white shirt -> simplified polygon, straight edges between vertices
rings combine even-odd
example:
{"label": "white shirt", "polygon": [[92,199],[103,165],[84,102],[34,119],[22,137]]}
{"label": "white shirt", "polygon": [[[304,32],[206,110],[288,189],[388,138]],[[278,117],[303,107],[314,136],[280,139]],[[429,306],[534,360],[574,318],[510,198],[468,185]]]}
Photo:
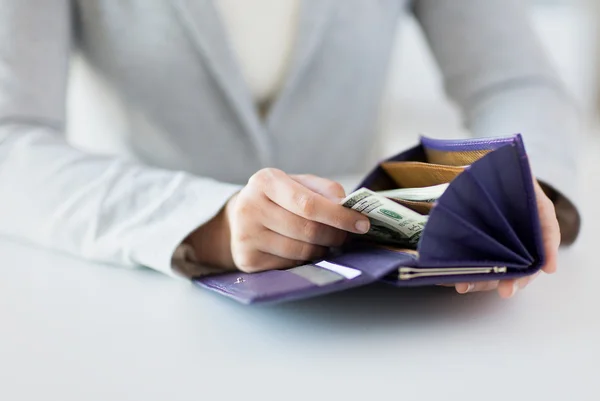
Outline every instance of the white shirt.
{"label": "white shirt", "polygon": [[271,102],[277,95],[284,81],[292,55],[297,29],[300,6],[300,0],[217,0],[215,5],[221,16],[232,49],[237,59],[242,74],[257,105]]}

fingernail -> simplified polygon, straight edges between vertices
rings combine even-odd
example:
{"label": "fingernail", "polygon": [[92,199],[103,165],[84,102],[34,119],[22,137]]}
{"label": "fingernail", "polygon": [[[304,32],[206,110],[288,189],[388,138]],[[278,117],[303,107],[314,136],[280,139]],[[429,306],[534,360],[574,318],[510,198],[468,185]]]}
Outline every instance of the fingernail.
{"label": "fingernail", "polygon": [[513,285],[512,291],[510,297],[513,297],[517,292],[519,288],[519,282],[517,281],[515,281]]}
{"label": "fingernail", "polygon": [[369,224],[368,220],[358,220],[360,221],[356,222],[355,227],[358,232],[363,234],[368,232],[369,230]]}
{"label": "fingernail", "polygon": [[[474,289],[474,284],[472,283],[469,283],[466,288],[462,284],[460,288],[457,285],[456,289],[459,294],[465,294],[469,292]],[[461,289],[464,288],[464,290]]]}

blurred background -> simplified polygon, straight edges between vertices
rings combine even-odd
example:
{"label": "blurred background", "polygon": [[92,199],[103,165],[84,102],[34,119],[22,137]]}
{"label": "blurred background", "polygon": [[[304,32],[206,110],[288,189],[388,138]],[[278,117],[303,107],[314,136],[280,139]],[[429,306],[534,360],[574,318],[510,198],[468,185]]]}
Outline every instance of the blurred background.
{"label": "blurred background", "polygon": [[[440,74],[418,25],[410,15],[406,15],[407,23],[400,24],[384,97],[381,106],[380,135],[378,139],[379,157],[396,153],[401,149],[416,142],[419,133],[426,133],[436,137],[450,137],[457,138],[467,135],[461,126],[460,117],[443,92]],[[600,5],[598,0],[522,0],[530,2],[531,15],[536,29],[550,57],[569,90],[580,106],[584,122],[584,135],[594,135],[596,116],[599,109],[600,33],[596,27],[600,21]],[[70,135],[73,142],[83,148],[90,147],[112,153],[118,145],[118,141],[110,141],[111,134],[117,139],[125,128],[121,121],[118,100],[99,83],[81,60],[75,59],[72,67],[73,83],[70,88],[69,103],[69,133],[77,132],[77,138]],[[95,143],[101,137],[102,143]]]}
{"label": "blurred background", "polygon": [[[461,137],[465,135],[459,115],[451,103],[447,100],[443,91],[441,77],[417,23],[408,16],[407,24],[402,24],[397,40],[395,54],[388,79],[387,92],[382,105],[381,125],[386,146],[380,145],[382,152],[387,155],[390,141],[400,141],[403,146],[405,139],[414,144],[419,132],[425,132],[437,137]],[[584,136],[594,129],[599,104],[600,76],[600,32],[597,28],[600,17],[600,5],[598,0],[522,0],[529,1],[533,23],[548,54],[569,90],[580,106],[584,123]]]}

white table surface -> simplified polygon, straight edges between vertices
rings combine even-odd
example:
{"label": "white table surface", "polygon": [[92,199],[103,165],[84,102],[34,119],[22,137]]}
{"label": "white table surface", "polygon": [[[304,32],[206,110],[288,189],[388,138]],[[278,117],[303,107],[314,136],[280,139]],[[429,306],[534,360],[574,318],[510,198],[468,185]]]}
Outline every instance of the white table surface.
{"label": "white table surface", "polygon": [[560,272],[554,276],[541,276],[536,283],[509,301],[502,301],[494,294],[457,295],[442,288],[399,290],[381,285],[295,303],[264,307],[242,306],[229,299],[146,270],[131,270],[95,264],[0,239],[0,400],[99,400],[167,400],[274,399],[278,400],[317,399],[348,400],[389,398],[411,400],[599,400],[600,392],[600,248],[594,226],[600,222],[597,204],[600,193],[600,145],[588,146],[583,208],[586,222],[580,242],[560,255]]}

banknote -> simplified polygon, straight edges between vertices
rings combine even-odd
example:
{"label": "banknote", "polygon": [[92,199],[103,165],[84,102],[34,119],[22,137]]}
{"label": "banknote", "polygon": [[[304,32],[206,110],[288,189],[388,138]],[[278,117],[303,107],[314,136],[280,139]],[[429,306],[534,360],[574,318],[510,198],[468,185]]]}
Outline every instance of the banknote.
{"label": "banknote", "polygon": [[407,201],[430,202],[434,202],[441,197],[444,192],[448,188],[449,184],[440,184],[440,185],[418,188],[405,188],[382,191],[378,191],[377,194],[384,196],[388,198],[405,200]]}
{"label": "banknote", "polygon": [[427,216],[422,215],[389,199],[366,188],[361,188],[344,198],[341,203],[344,206],[355,210],[367,216],[371,223],[371,227],[369,231],[366,235],[376,240],[383,242],[406,246],[413,247],[418,243],[427,220]]}

